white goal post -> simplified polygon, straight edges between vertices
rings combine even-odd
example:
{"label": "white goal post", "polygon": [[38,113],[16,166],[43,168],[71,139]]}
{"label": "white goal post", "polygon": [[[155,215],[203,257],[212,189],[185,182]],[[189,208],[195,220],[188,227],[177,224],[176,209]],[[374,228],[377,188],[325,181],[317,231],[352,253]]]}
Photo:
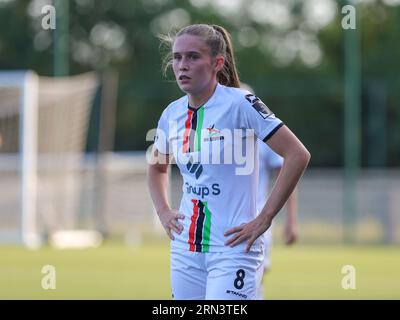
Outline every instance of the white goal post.
{"label": "white goal post", "polygon": [[[76,163],[83,156],[84,152],[91,108],[94,96],[99,86],[99,79],[97,74],[93,72],[75,76],[58,78],[42,77],[31,71],[0,71],[0,190],[0,243],[22,243],[31,248],[39,247],[44,239],[44,227],[52,232],[65,228],[75,229],[76,225],[72,211],[76,208],[79,178]],[[51,217],[51,212],[56,212],[56,216]]]}
{"label": "white goal post", "polygon": [[[21,200],[19,209],[21,213],[21,232],[19,236],[20,240],[26,245],[30,247],[35,247],[40,245],[40,239],[36,225],[36,206],[37,152],[34,151],[37,149],[37,119],[38,97],[38,76],[32,71],[11,71],[7,72],[1,72],[0,81],[0,87],[6,90],[17,90],[21,92],[18,100],[18,109],[12,110],[13,106],[2,103],[0,113],[6,115],[18,112],[20,120],[19,143],[21,156],[18,160],[19,164],[19,173],[21,181],[20,188]],[[1,145],[6,138],[0,135]]]}

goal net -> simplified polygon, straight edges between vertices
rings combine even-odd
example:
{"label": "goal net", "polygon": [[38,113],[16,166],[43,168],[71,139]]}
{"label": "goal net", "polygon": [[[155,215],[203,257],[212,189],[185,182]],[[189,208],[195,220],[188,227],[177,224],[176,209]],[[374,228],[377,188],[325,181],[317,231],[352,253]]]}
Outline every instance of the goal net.
{"label": "goal net", "polygon": [[80,170],[85,148],[90,112],[95,94],[99,87],[98,77],[94,72],[68,77],[53,78],[37,76],[33,71],[2,71],[0,77],[0,243],[23,243],[30,247],[38,247],[46,237],[58,230],[75,229],[82,227],[79,217],[79,207],[81,200],[81,187],[82,179]]}

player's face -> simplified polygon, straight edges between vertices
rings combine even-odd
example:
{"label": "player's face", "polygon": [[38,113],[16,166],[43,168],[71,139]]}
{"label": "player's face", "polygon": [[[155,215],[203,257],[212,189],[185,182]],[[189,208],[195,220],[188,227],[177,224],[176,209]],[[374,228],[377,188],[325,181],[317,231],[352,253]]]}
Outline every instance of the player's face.
{"label": "player's face", "polygon": [[215,61],[217,61],[210,56],[210,49],[201,37],[185,34],[176,38],[172,48],[173,58],[173,70],[178,84],[181,90],[192,95],[200,95],[208,89],[212,85],[216,83],[216,74],[218,70]]}

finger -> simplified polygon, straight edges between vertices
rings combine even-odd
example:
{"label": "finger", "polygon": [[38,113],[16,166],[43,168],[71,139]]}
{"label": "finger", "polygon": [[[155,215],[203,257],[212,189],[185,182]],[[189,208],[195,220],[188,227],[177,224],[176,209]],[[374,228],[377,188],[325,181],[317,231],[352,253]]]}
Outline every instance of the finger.
{"label": "finger", "polygon": [[171,222],[169,226],[171,227],[169,228],[179,234],[181,233],[181,229],[178,224]]}
{"label": "finger", "polygon": [[224,236],[228,236],[234,233],[241,231],[243,228],[243,226],[239,226],[232,228],[228,230],[224,233]]}
{"label": "finger", "polygon": [[167,228],[166,230],[167,234],[171,240],[174,240],[174,237],[172,233],[171,229]]}
{"label": "finger", "polygon": [[252,246],[254,242],[257,238],[253,237],[251,237],[247,243],[246,252],[247,253],[249,253]]}
{"label": "finger", "polygon": [[179,219],[183,219],[186,217],[182,214],[177,214],[176,218]]}
{"label": "finger", "polygon": [[176,225],[179,230],[180,234],[183,230],[183,225],[177,222]]}
{"label": "finger", "polygon": [[181,231],[183,230],[183,226],[180,222],[179,224],[178,218],[177,216],[177,218],[173,220],[173,224]]}
{"label": "finger", "polygon": [[234,247],[239,244],[245,241],[248,237],[249,236],[245,235],[241,234],[243,235],[239,235],[235,240],[230,243],[230,247]]}
{"label": "finger", "polygon": [[229,246],[240,237],[240,234],[237,234],[235,235],[226,241],[225,244],[227,246]]}

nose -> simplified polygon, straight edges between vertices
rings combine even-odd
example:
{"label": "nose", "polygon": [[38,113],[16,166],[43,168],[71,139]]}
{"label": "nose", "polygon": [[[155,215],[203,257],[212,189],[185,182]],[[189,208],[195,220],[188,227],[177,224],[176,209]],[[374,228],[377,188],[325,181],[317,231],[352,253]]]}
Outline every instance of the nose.
{"label": "nose", "polygon": [[187,71],[189,69],[187,61],[187,59],[183,58],[182,58],[179,64],[179,70],[182,71]]}

